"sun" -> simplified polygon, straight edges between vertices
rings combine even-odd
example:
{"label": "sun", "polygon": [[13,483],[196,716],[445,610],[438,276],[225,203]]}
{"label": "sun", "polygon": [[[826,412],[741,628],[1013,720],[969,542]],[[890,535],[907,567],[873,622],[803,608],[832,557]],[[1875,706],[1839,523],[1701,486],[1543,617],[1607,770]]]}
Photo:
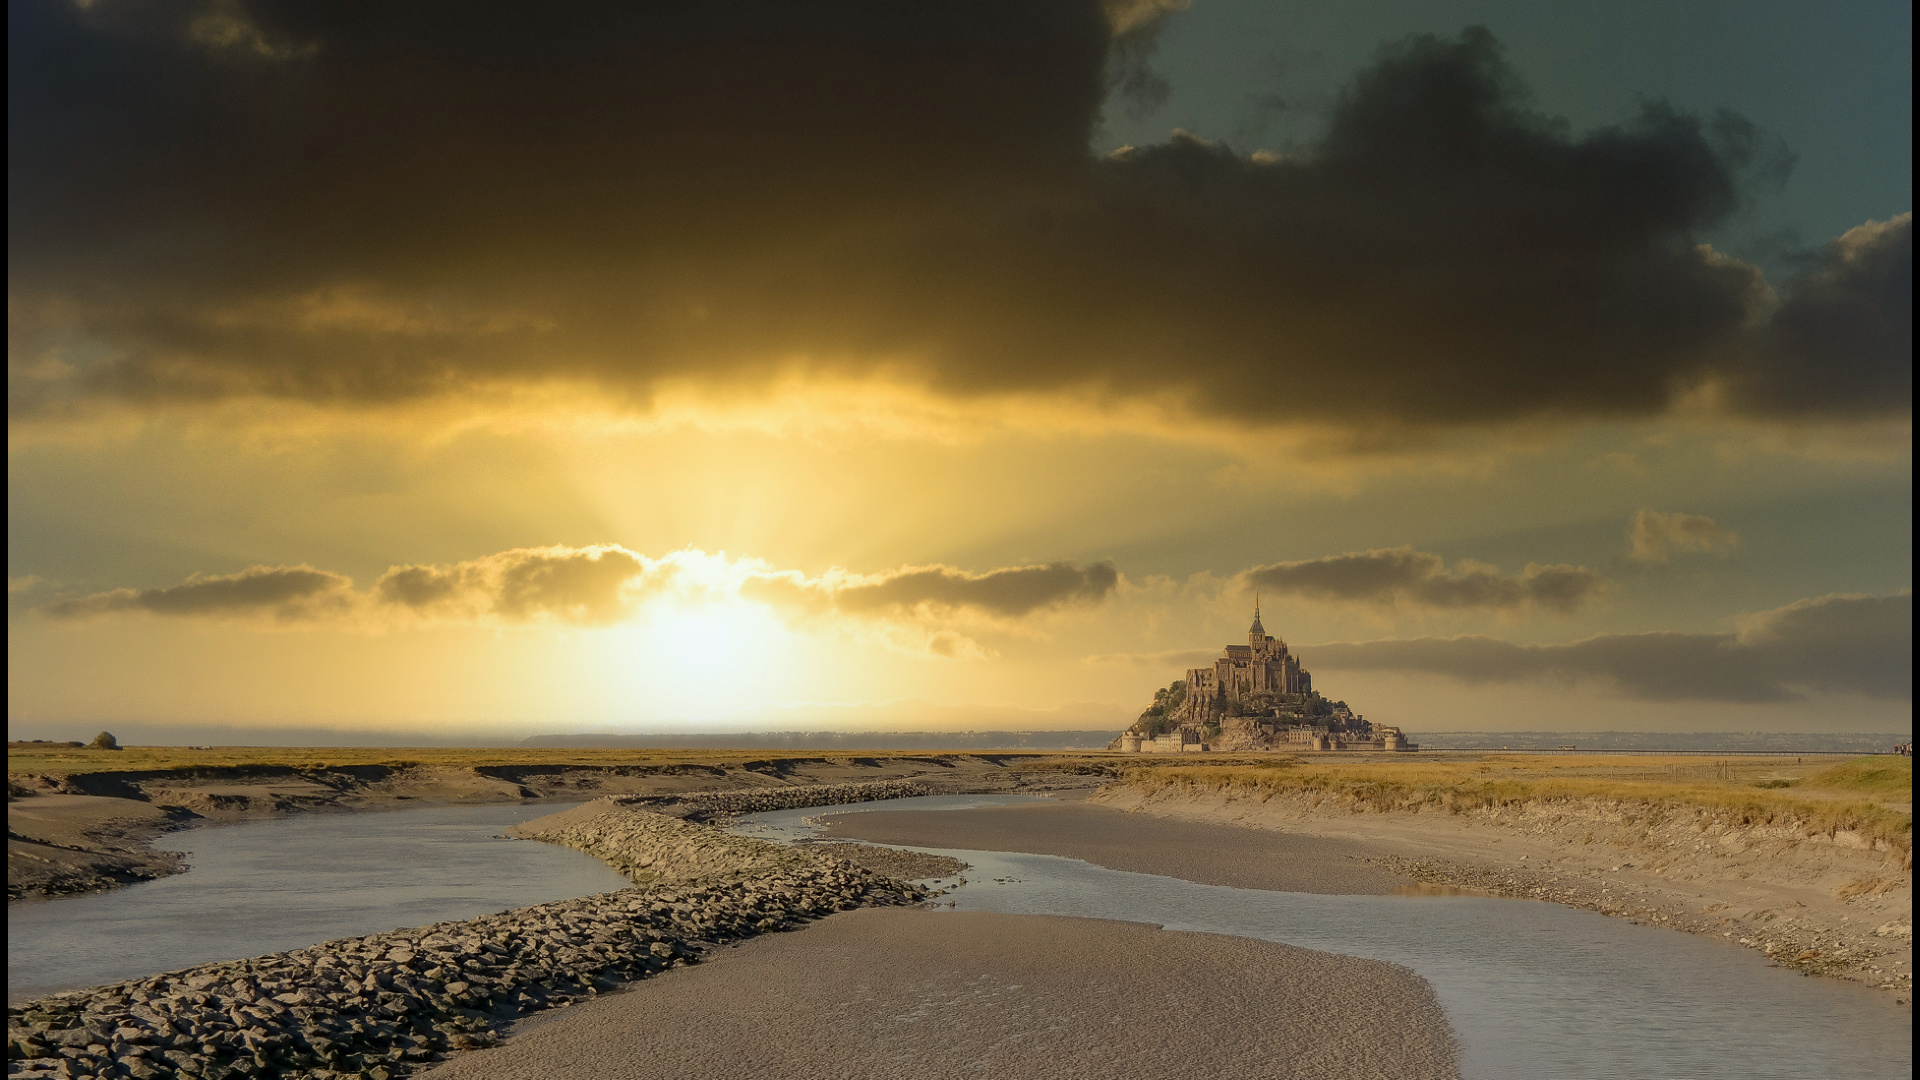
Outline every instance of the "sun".
{"label": "sun", "polygon": [[663,599],[648,605],[634,623],[612,634],[614,649],[605,657],[611,689],[635,722],[671,718],[699,720],[758,704],[784,691],[793,674],[795,644],[792,633],[767,606],[735,596],[709,596]]}
{"label": "sun", "polygon": [[677,670],[707,674],[722,672],[742,658],[764,653],[777,637],[785,637],[785,629],[764,605],[737,599],[661,605],[646,623],[650,650]]}

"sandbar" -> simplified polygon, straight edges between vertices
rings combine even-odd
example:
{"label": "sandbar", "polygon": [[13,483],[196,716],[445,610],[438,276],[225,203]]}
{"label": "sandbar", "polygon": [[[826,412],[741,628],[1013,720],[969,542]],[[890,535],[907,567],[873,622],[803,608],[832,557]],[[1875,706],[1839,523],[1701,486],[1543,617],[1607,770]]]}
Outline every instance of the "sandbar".
{"label": "sandbar", "polygon": [[1366,843],[1128,813],[1110,807],[1072,801],[964,810],[893,810],[840,813],[824,817],[822,836],[929,848],[1019,852],[1067,857],[1118,870],[1169,876],[1204,884],[1260,890],[1349,895],[1389,895],[1415,884],[1413,880],[1364,861],[1382,855]]}
{"label": "sandbar", "polygon": [[1221,1078],[1456,1078],[1453,1039],[1429,984],[1404,967],[1253,939],[1166,930],[1143,924],[1066,917],[870,908],[833,915],[798,931],[753,938],[692,968],[669,972],[559,1014],[532,1020],[501,1047],[466,1053],[425,1075],[441,1080],[542,1080],[561,1075],[614,1078],[888,1078],[896,1080],[984,1075],[1000,1080],[1109,1080],[1114,1077]]}

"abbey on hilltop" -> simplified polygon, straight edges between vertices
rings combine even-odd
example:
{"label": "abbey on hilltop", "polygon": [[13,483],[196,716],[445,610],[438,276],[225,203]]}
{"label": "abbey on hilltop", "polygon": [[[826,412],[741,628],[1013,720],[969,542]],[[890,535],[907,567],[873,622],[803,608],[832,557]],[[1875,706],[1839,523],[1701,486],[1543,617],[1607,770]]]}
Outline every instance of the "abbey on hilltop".
{"label": "abbey on hilltop", "polygon": [[1154,702],[1109,748],[1132,752],[1179,752],[1264,749],[1416,751],[1398,728],[1372,724],[1350,710],[1344,701],[1330,701],[1313,690],[1311,677],[1284,641],[1264,632],[1257,599],[1247,645],[1229,644],[1211,667],[1189,669],[1185,679],[1155,693]]}

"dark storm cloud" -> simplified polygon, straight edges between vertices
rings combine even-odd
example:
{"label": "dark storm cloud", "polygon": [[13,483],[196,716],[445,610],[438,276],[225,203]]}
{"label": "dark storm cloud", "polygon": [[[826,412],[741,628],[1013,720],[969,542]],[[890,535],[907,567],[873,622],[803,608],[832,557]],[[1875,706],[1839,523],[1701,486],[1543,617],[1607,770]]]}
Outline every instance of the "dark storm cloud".
{"label": "dark storm cloud", "polygon": [[65,619],[134,612],[177,617],[230,617],[267,616],[284,621],[300,621],[341,613],[351,604],[352,581],[344,576],[302,565],[293,567],[253,567],[233,575],[194,575],[181,585],[140,590],[120,589],[50,604],[44,610],[52,616]]}
{"label": "dark storm cloud", "polygon": [[1799,700],[1808,689],[1848,692],[1881,699],[1910,700],[1912,687],[1912,596],[1907,591],[1890,597],[1830,596],[1802,601],[1746,619],[1735,634],[1648,633],[1603,635],[1568,644],[1523,646],[1478,636],[1443,639],[1388,640],[1313,646],[1302,651],[1316,667],[1444,675],[1471,683],[1512,682],[1551,678],[1572,682],[1597,681],[1632,699],[1655,701],[1769,702]]}
{"label": "dark storm cloud", "polygon": [[684,5],[219,2],[195,5],[40,0],[9,5],[10,400],[16,415],[50,413],[89,397],[154,400],[260,395],[346,403],[403,399],[504,382],[565,379],[641,396],[666,377],[745,383],[781,364],[850,375],[896,372],[953,395],[1082,389],[1184,401],[1205,413],[1248,420],[1445,425],[1548,415],[1650,414],[1704,379],[1730,380],[1743,407],[1763,412],[1906,413],[1909,360],[1890,351],[1912,310],[1886,283],[1911,272],[1911,240],[1854,245],[1789,286],[1773,326],[1754,326],[1767,293],[1755,270],[1696,248],[1693,237],[1735,208],[1758,141],[1738,117],[1700,120],[1655,103],[1627,123],[1574,138],[1534,112],[1485,31],[1393,45],[1341,95],[1323,142],[1297,157],[1250,156],[1188,136],[1095,161],[1086,146],[1110,88],[1153,96],[1141,58],[1162,8],[1156,4],[791,2]]}
{"label": "dark storm cloud", "polygon": [[975,573],[941,565],[903,568],[897,571],[859,577],[806,579],[792,573],[766,575],[749,580],[741,594],[786,608],[819,611],[829,609],[846,614],[868,616],[902,616],[923,612],[938,615],[967,610],[999,618],[1017,619],[1043,610],[1079,603],[1097,603],[1106,599],[1118,585],[1119,575],[1111,562],[1103,561],[1084,566],[1069,562],[1005,568]]}
{"label": "dark storm cloud", "polygon": [[1319,559],[1280,563],[1250,569],[1239,576],[1243,585],[1276,594],[1328,602],[1357,602],[1445,609],[1509,610],[1533,605],[1566,615],[1604,594],[1610,585],[1602,575],[1579,566],[1530,564],[1517,574],[1507,576],[1494,567],[1464,561],[1449,570],[1440,556],[1406,547],[1350,553]]}
{"label": "dark storm cloud", "polygon": [[1759,362],[1746,375],[1747,382],[1738,388],[1746,405],[1758,411],[1783,414],[1815,412],[1843,414],[1887,408],[1889,400],[1902,409],[1911,403],[1913,343],[1913,266],[1912,215],[1910,211],[1884,222],[1856,227],[1815,254],[1809,269],[1788,286],[1765,334]]}

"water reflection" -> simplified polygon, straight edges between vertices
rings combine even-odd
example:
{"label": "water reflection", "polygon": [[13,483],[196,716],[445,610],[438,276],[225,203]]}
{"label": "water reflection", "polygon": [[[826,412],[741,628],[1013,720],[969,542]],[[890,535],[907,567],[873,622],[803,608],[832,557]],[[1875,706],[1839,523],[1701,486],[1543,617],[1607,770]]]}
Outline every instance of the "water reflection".
{"label": "water reflection", "polygon": [[304,947],[317,942],[475,916],[626,887],[631,883],[596,858],[554,845],[503,839],[504,828],[578,804],[431,807],[389,812],[311,815],[171,834],[154,846],[189,853],[190,872],[96,895],[8,905],[8,994],[10,1002],[67,988],[95,985],[199,964]]}

